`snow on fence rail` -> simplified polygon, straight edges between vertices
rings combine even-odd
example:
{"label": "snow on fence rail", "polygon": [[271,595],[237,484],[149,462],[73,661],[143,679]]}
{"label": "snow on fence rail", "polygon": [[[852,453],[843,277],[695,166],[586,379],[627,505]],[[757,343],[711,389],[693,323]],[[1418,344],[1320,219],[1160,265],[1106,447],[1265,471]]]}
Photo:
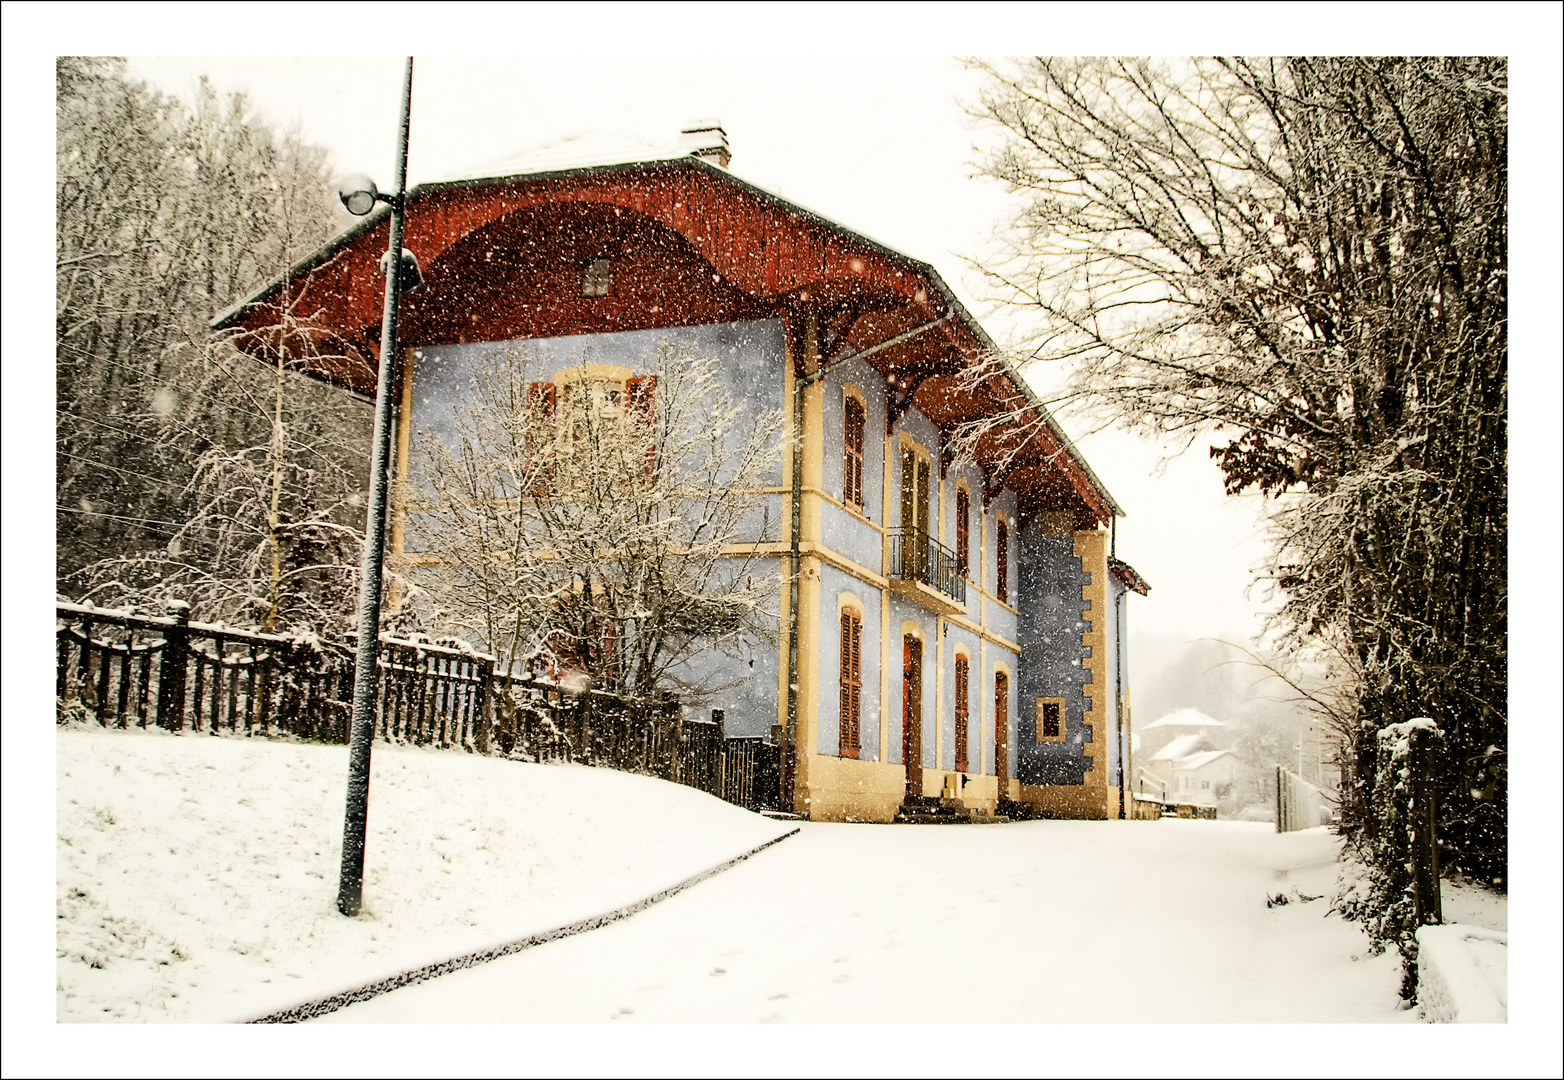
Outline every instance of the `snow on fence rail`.
{"label": "snow on fence rail", "polygon": [[[394,743],[464,749],[540,762],[564,760],[650,774],[702,790],[752,809],[780,809],[779,750],[757,739],[726,738],[719,709],[711,722],[686,719],[676,699],[636,700],[596,691],[573,692],[558,683],[497,675],[494,658],[431,644],[382,636],[378,696],[378,737]],[[175,603],[164,618],[62,603],[58,604],[56,694],[61,723],[77,716],[104,725],[252,736],[282,735],[331,742],[348,741],[355,655],[345,647],[188,621],[188,606]]]}

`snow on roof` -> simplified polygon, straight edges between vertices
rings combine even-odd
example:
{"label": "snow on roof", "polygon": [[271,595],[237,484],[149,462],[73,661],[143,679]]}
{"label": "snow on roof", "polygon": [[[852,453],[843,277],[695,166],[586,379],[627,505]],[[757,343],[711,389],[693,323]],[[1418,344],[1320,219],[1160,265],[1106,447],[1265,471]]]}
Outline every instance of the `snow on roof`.
{"label": "snow on roof", "polygon": [[1205,736],[1197,733],[1178,737],[1172,740],[1150,759],[1154,761],[1164,760],[1177,761],[1192,754],[1211,749],[1210,745]]}
{"label": "snow on roof", "polygon": [[1189,755],[1174,762],[1175,768],[1181,771],[1191,771],[1200,769],[1231,753],[1226,750],[1210,750]]}
{"label": "snow on roof", "polygon": [[1189,727],[1224,728],[1229,726],[1225,723],[1215,719],[1194,708],[1183,708],[1165,715],[1159,719],[1140,728],[1144,731],[1156,728],[1183,726]]}
{"label": "snow on roof", "polygon": [[658,145],[636,137],[618,133],[589,132],[574,135],[545,145],[532,147],[457,174],[439,178],[438,183],[482,179],[682,158],[690,153],[673,143]]}

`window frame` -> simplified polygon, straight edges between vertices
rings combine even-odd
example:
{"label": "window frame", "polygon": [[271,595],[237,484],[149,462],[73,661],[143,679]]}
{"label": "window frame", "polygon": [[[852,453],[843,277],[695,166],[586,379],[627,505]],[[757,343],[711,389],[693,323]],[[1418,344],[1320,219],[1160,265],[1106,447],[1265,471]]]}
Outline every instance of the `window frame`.
{"label": "window frame", "polygon": [[612,296],[613,270],[613,259],[605,255],[595,255],[585,259],[582,263],[580,295],[584,298],[599,298]]}
{"label": "window frame", "polygon": [[[1066,699],[1059,697],[1038,697],[1035,702],[1035,720],[1034,741],[1039,744],[1064,742],[1067,732],[1067,706]],[[1055,735],[1045,735],[1045,709],[1049,706],[1057,707],[1058,729]]]}

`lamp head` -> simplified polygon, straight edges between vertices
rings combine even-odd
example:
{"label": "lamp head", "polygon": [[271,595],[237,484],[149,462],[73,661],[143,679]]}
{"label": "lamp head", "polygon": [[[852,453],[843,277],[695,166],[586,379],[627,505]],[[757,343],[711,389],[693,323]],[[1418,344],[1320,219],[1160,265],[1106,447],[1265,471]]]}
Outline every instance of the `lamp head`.
{"label": "lamp head", "polygon": [[373,180],[365,174],[350,174],[340,179],[337,186],[339,198],[349,213],[355,216],[363,216],[369,213],[381,196]]}

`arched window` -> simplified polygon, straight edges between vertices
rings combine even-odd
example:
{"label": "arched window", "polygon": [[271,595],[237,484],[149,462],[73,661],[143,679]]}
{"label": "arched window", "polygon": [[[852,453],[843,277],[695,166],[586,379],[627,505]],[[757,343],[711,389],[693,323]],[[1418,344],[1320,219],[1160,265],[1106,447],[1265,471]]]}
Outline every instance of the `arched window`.
{"label": "arched window", "polygon": [[970,578],[970,534],[969,529],[970,507],[970,494],[964,486],[959,486],[956,495],[956,561],[959,574],[964,578]]}
{"label": "arched window", "polygon": [[864,507],[864,450],[865,412],[863,403],[855,396],[846,396],[844,403],[844,489],[843,502],[850,507],[861,512]]}
{"label": "arched window", "polygon": [[1002,602],[1008,602],[1009,529],[1005,518],[1001,516],[997,520],[996,550],[997,564],[997,574],[996,597]]}
{"label": "arched window", "polygon": [[841,613],[840,708],[839,754],[843,757],[858,758],[860,749],[860,713],[862,621],[859,613],[851,608],[844,608]]}
{"label": "arched window", "polygon": [[957,771],[966,772],[969,768],[969,662],[966,655],[958,653],[955,658],[955,746],[956,754],[955,767]]}

